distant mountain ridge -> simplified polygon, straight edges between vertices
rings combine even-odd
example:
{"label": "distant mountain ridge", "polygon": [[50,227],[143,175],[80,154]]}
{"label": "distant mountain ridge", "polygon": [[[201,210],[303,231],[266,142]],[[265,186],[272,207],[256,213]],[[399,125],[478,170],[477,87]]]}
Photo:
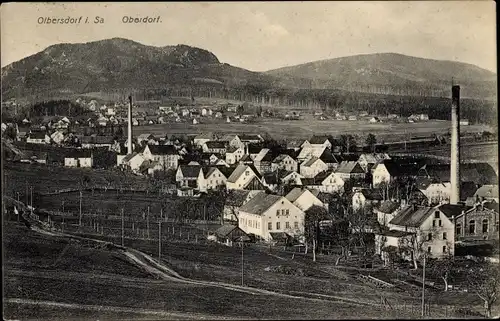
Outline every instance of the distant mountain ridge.
{"label": "distant mountain ridge", "polygon": [[121,37],[86,43],[53,45],[40,52],[2,68],[2,93],[5,98],[26,95],[42,95],[48,92],[77,93],[120,90],[133,88],[137,89],[200,86],[214,87],[219,89],[246,86],[257,94],[273,88],[306,89],[342,89],[350,91],[372,92],[405,95],[421,94],[426,95],[440,95],[444,91],[448,94],[452,79],[464,87],[463,93],[467,96],[485,98],[496,94],[496,74],[473,65],[457,62],[426,59],[391,53],[360,55],[324,60],[272,70],[263,73],[250,71],[223,63],[210,51],[185,45],[157,47],[145,45]]}

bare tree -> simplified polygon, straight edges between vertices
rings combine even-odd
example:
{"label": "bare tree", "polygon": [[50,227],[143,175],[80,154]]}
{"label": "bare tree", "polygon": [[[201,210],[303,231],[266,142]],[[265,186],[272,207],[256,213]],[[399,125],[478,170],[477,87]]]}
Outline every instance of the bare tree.
{"label": "bare tree", "polygon": [[319,238],[320,228],[319,224],[321,220],[324,220],[328,218],[327,215],[328,214],[325,208],[321,206],[314,205],[305,212],[304,227],[304,235],[306,246],[306,253],[307,251],[307,244],[312,243],[312,248],[313,260],[315,263],[316,259],[317,244]]}
{"label": "bare tree", "polygon": [[498,263],[478,262],[479,263],[469,269],[467,275],[467,279],[469,291],[474,293],[483,300],[486,314],[488,318],[491,318],[492,306],[498,300],[498,296],[500,292],[500,267]]}
{"label": "bare tree", "polygon": [[[451,276],[454,270],[455,266],[455,260],[454,256],[450,250],[445,255],[436,260],[433,260],[430,266],[430,273],[442,279],[444,283],[444,291],[448,291],[448,283]],[[449,247],[453,244],[447,243],[447,248],[451,248]]]}

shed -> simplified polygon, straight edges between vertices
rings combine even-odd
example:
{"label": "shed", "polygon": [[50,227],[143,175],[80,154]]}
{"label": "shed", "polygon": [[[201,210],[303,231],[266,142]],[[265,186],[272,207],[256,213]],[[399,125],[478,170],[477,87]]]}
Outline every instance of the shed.
{"label": "shed", "polygon": [[228,246],[232,246],[234,241],[236,243],[241,241],[246,242],[251,240],[249,236],[241,229],[235,225],[226,224],[217,229],[214,233],[218,242],[223,243]]}

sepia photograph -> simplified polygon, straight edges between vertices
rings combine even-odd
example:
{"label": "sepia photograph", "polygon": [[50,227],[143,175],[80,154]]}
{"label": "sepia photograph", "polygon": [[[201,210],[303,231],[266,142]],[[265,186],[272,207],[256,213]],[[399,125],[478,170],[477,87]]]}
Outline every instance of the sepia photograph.
{"label": "sepia photograph", "polygon": [[1,71],[2,314],[4,320],[147,320],[500,319],[500,251],[498,158],[497,34],[496,1],[473,1],[387,1],[67,2],[4,3],[0,7]]}

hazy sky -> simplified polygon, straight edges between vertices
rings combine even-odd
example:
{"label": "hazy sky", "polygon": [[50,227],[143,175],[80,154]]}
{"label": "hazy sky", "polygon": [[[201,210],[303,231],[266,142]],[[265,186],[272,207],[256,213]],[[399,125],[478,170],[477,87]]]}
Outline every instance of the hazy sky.
{"label": "hazy sky", "polygon": [[[145,44],[158,46],[184,44],[195,46],[212,51],[221,62],[256,71],[262,71],[311,61],[364,53],[393,52],[422,57],[467,62],[496,72],[496,31],[495,2],[487,1],[355,2],[310,2],[182,3],[61,3],[57,4],[37,3],[10,3],[1,5],[1,62],[3,66],[38,52],[53,44],[66,42],[77,43],[116,37],[127,38]],[[38,17],[63,17],[84,17],[80,25],[55,25],[37,24]],[[154,24],[122,24],[122,16],[143,17],[161,17],[161,22]],[[104,24],[92,24],[95,16],[104,18]],[[89,24],[84,24],[85,17],[89,17]]]}

